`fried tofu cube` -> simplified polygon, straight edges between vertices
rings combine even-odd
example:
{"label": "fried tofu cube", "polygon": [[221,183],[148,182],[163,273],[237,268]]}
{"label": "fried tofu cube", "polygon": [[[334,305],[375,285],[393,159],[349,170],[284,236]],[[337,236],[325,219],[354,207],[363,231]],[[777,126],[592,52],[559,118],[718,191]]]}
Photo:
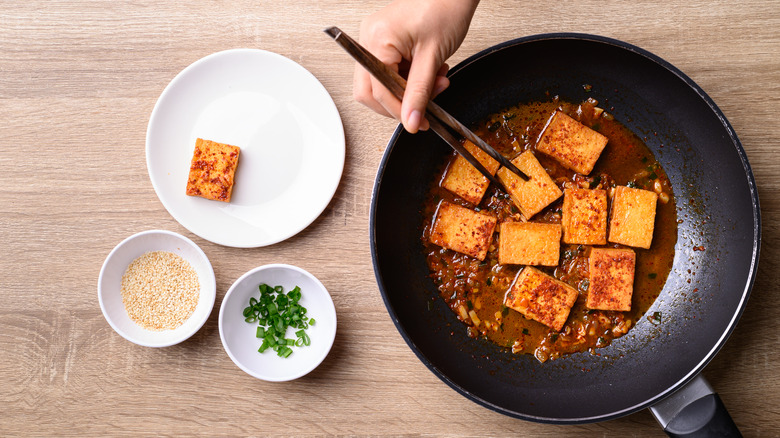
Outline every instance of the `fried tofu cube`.
{"label": "fried tofu cube", "polygon": [[652,191],[622,186],[617,186],[613,197],[610,218],[609,242],[640,248],[649,249],[652,243],[658,194]]}
{"label": "fried tofu cube", "polygon": [[619,311],[627,311],[631,309],[636,257],[635,252],[630,249],[602,248],[592,248],[589,260],[589,285],[586,306],[591,309]]}
{"label": "fried tofu cube", "polygon": [[561,196],[562,192],[549,175],[531,151],[525,151],[511,162],[530,178],[526,182],[507,169],[502,167],[497,172],[498,178],[504,186],[513,201],[525,218],[529,219]]}
{"label": "fried tofu cube", "polygon": [[240,150],[239,147],[198,138],[196,144],[191,163],[186,190],[186,194],[190,196],[197,196],[217,201],[230,202]]}
{"label": "fried tofu cube", "polygon": [[578,291],[571,286],[548,275],[533,267],[525,267],[517,275],[506,295],[504,304],[508,307],[521,313],[526,317],[537,321],[557,331],[561,330],[567,319],[571,309],[578,297]]}
{"label": "fried tofu cube", "polygon": [[591,172],[608,141],[607,137],[584,125],[560,111],[556,111],[550,119],[538,141],[537,150],[550,156],[558,161],[565,167],[586,176]]}
{"label": "fried tofu cube", "polygon": [[607,194],[605,190],[596,190],[575,188],[571,189],[566,188],[564,192],[564,198],[562,208],[563,242],[571,244],[602,245],[606,243],[608,209],[607,204]]}
{"label": "fried tofu cube", "polygon": [[[490,184],[490,180],[486,177],[463,157],[458,154],[448,167],[444,178],[441,185],[446,189],[473,204],[479,204]],[[494,159],[489,155],[470,141],[466,140],[464,146],[493,176],[500,166],[499,162]]]}
{"label": "fried tofu cube", "polygon": [[554,266],[558,264],[560,254],[561,226],[557,224],[549,224],[526,222],[503,222],[500,227],[498,260],[501,265],[512,264]]}
{"label": "fried tofu cube", "polygon": [[431,243],[471,256],[481,261],[485,259],[497,222],[497,217],[487,213],[476,211],[444,201],[442,201],[437,208],[430,236]]}

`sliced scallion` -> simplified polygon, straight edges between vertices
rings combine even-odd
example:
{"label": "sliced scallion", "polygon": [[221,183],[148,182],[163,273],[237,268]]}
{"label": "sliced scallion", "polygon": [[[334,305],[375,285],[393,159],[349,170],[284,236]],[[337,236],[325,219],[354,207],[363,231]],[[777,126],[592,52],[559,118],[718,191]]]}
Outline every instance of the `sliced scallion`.
{"label": "sliced scallion", "polygon": [[[280,357],[286,358],[291,355],[293,346],[301,347],[310,345],[311,341],[306,331],[310,325],[314,324],[315,320],[306,316],[308,310],[298,303],[302,296],[301,288],[297,286],[285,294],[283,286],[276,286],[272,287],[266,284],[258,285],[259,297],[250,297],[249,306],[243,309],[243,315],[247,323],[257,323],[256,337],[263,340],[258,350],[261,354],[270,348]],[[295,331],[296,339],[286,338],[285,334],[288,327],[299,330]]]}

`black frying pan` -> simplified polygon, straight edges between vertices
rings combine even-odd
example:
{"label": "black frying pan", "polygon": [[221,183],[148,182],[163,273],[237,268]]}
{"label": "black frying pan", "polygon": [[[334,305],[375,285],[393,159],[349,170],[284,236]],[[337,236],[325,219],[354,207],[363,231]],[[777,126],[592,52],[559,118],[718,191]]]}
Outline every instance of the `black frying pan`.
{"label": "black frying pan", "polygon": [[[600,356],[582,353],[541,364],[531,355],[515,355],[484,340],[468,339],[465,327],[441,299],[431,299],[439,295],[428,273],[421,241],[423,219],[420,214],[429,185],[451,150],[432,133],[408,134],[399,126],[389,143],[376,177],[370,216],[371,250],[378,284],[389,313],[406,342],[429,369],[458,392],[490,409],[526,420],[553,423],[585,423],[617,418],[654,405],[675,412],[677,404],[664,399],[693,380],[724,344],[743,311],[755,278],[760,244],[760,212],[754,179],[743,148],[728,121],[710,98],[694,82],[670,64],[644,50],[616,40],[581,34],[548,34],[518,39],[495,46],[467,59],[451,70],[451,86],[436,101],[468,126],[517,103],[551,99],[555,95],[574,103],[593,97],[646,142],[667,171],[677,198],[679,226],[674,267],[660,296],[647,313],[660,312],[662,323],[656,326],[644,317],[627,335],[598,350]],[[693,410],[709,412],[712,401]],[[588,93],[582,85],[593,86]]]}

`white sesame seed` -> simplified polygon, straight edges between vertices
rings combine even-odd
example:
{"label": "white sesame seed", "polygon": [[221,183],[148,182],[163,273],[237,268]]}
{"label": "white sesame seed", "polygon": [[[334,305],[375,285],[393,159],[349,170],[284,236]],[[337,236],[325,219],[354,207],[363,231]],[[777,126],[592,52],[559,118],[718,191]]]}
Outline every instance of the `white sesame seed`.
{"label": "white sesame seed", "polygon": [[190,264],[179,255],[164,251],[156,251],[144,254],[133,261],[128,267],[122,278],[121,285],[122,301],[130,319],[145,329],[154,331],[171,330],[180,326],[193,314],[198,302],[200,291],[200,286],[197,274]]}

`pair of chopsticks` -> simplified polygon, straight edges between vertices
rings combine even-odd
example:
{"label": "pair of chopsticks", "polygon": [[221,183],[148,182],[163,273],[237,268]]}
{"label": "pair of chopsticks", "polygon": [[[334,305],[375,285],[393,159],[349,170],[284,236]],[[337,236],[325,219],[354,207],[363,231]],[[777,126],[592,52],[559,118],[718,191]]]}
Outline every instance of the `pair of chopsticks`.
{"label": "pair of chopsticks", "polygon": [[[527,181],[528,177],[512,163],[433,101],[429,101],[427,105],[427,118],[431,128],[438,135],[450,146],[491,181],[499,185],[498,179],[486,169],[461,143],[447,128],[448,127],[473,143],[502,165],[522,179]],[[400,100],[402,101],[406,85],[406,80],[378,59],[337,27],[328,27],[324,32],[330,36],[349,54],[362,66]]]}

